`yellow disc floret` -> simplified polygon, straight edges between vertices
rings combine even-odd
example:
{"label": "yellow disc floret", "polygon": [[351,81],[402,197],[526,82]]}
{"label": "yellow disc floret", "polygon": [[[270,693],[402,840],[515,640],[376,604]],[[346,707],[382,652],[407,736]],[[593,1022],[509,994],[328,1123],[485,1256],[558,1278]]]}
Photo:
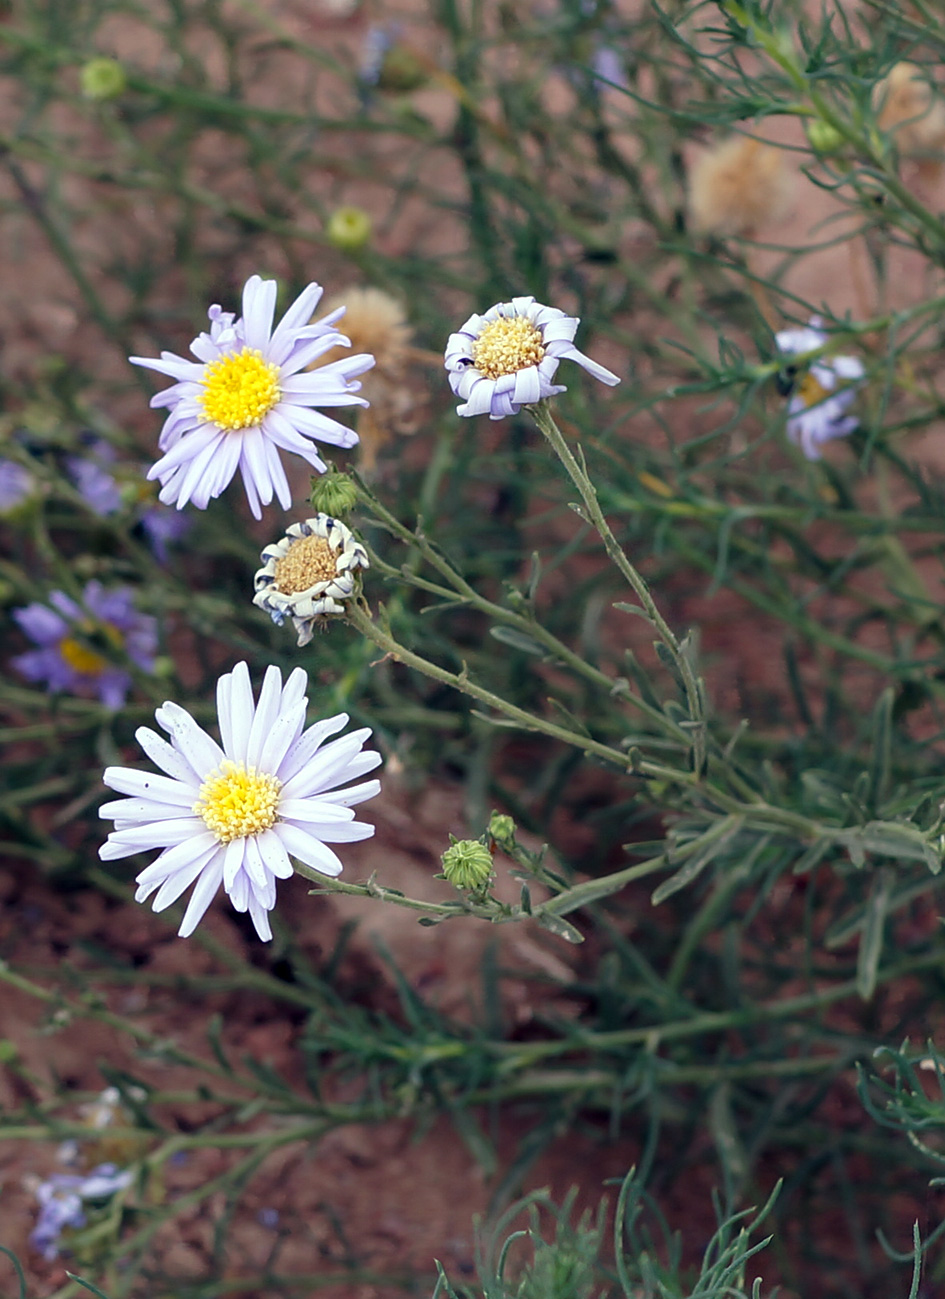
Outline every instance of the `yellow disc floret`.
{"label": "yellow disc floret", "polygon": [[800,381],[797,386],[797,392],[807,409],[808,408],[818,405],[830,395],[828,391],[810,371]]}
{"label": "yellow disc floret", "polygon": [[234,431],[257,425],[281,398],[278,366],[265,360],[258,349],[245,347],[238,351],[224,356],[205,365],[203,382],[204,391],[199,400],[208,421],[227,431]]}
{"label": "yellow disc floret", "polygon": [[[75,637],[65,637],[59,643],[59,652],[65,663],[80,675],[99,677],[108,665],[104,657]],[[98,634],[116,649],[122,649],[124,645],[124,637],[121,631],[109,622],[95,622],[91,620],[85,620],[78,624],[79,630],[88,635]]]}
{"label": "yellow disc floret", "polygon": [[207,827],[221,843],[258,834],[272,827],[277,818],[281,782],[271,774],[257,772],[256,768],[227,759],[201,784],[198,800],[191,810],[202,818]]}
{"label": "yellow disc floret", "polygon": [[486,325],[472,346],[472,357],[474,365],[486,378],[493,380],[539,364],[545,354],[541,331],[524,316],[498,317]]}
{"label": "yellow disc floret", "polygon": [[69,637],[59,642],[59,651],[66,664],[79,674],[96,677],[101,675],[107,665],[106,660],[100,655],[88,648],[77,639]]}
{"label": "yellow disc floret", "polygon": [[318,583],[332,581],[338,576],[336,552],[325,538],[313,534],[294,541],[285,554],[275,562],[274,575],[274,586],[281,594],[294,595],[306,591]]}

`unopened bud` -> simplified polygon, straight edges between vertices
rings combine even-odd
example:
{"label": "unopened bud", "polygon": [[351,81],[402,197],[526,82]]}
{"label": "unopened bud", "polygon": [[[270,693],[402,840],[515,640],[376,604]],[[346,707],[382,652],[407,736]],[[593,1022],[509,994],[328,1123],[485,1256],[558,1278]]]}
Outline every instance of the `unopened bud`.
{"label": "unopened bud", "polygon": [[819,154],[828,155],[834,153],[844,145],[844,138],[838,130],[829,123],[821,119],[813,119],[806,124],[806,132],[810,145]]}
{"label": "unopened bud", "polygon": [[452,845],[442,855],[442,874],[453,886],[462,891],[483,892],[492,878],[493,864],[492,855],[487,847],[477,840],[456,840],[451,835]]}
{"label": "unopened bud", "polygon": [[127,80],[124,68],[116,59],[102,56],[91,60],[84,65],[80,72],[80,81],[81,91],[84,97],[91,100],[106,100],[116,98],[124,92],[127,86]]}
{"label": "unopened bud", "polygon": [[488,830],[490,836],[499,846],[505,848],[515,843],[516,826],[512,816],[493,812],[490,819]]}
{"label": "unopened bud", "polygon": [[345,474],[331,471],[318,477],[313,476],[310,500],[314,510],[345,522],[357,502],[357,489],[351,478]]}
{"label": "unopened bud", "polygon": [[373,227],[369,214],[361,208],[353,206],[344,206],[335,210],[330,216],[326,226],[326,237],[333,246],[343,251],[350,252],[361,250],[370,242]]}

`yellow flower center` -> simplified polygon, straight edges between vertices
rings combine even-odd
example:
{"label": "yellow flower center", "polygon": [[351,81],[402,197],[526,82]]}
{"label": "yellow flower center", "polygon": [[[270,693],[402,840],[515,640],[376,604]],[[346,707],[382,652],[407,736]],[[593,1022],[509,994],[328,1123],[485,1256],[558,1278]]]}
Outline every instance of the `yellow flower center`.
{"label": "yellow flower center", "polygon": [[207,827],[221,843],[258,834],[272,827],[277,818],[281,782],[274,776],[226,759],[221,764],[216,773],[210,775],[200,787],[198,800],[191,809],[202,818]]}
{"label": "yellow flower center", "polygon": [[287,595],[293,595],[307,590],[319,582],[332,581],[337,575],[337,554],[327,540],[314,534],[294,541],[285,555],[276,561],[274,569],[274,586],[280,592]]}
{"label": "yellow flower center", "polygon": [[199,399],[207,419],[226,431],[234,431],[257,425],[280,400],[279,366],[264,360],[259,350],[245,347],[239,352],[229,354],[205,365],[203,381],[204,392]]}
{"label": "yellow flower center", "polygon": [[828,390],[820,383],[812,373],[808,372],[797,386],[797,392],[804,404],[808,408],[818,405],[830,395]]}
{"label": "yellow flower center", "polygon": [[[81,675],[97,677],[107,668],[107,660],[76,637],[67,637],[59,642],[59,651],[66,664]],[[88,620],[79,624],[79,629],[88,635],[98,634],[118,650],[124,646],[124,636],[113,624],[105,622],[97,623]]]}
{"label": "yellow flower center", "polygon": [[474,366],[487,378],[493,380],[539,364],[545,354],[541,331],[524,316],[500,317],[486,325],[471,348]]}

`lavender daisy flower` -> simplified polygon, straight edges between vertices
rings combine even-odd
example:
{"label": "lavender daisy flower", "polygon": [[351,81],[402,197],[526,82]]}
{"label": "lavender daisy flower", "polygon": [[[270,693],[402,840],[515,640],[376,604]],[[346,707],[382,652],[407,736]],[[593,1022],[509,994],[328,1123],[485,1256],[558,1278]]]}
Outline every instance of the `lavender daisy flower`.
{"label": "lavender daisy flower", "polygon": [[365,405],[356,377],[372,367],[374,358],[366,354],[349,356],[307,373],[305,368],[333,346],[348,346],[348,340],[333,328],[344,308],[313,324],[308,323],[323,291],[315,282],[306,287],[273,330],[277,284],[254,275],[245,283],[242,300],[243,314],[238,320],[215,305],[209,312],[211,327],[190,344],[196,362],[163,351],[160,359],[132,357],[131,362],[170,376],[175,384],[152,398],[151,406],[170,408],[158,445],[164,453],[147,475],[161,481],[160,501],[181,508],[190,500],[201,509],[224,490],[239,468],[252,512],[257,519],[274,494],[285,509],[291,505],[291,494],[279,454],[280,449],[297,453],[321,474],[327,468],[309,440],[313,439],[347,448],[358,442],[354,431],[311,407]]}
{"label": "lavender daisy flower", "polygon": [[579,351],[572,343],[580,321],[556,308],[537,303],[533,297],[527,296],[493,306],[483,315],[473,314],[458,332],[449,336],[444,362],[453,392],[465,401],[456,410],[462,417],[488,413],[493,420],[518,413],[523,405],[529,405],[567,390],[565,386],[552,383],[560,360],[573,359],[596,378],[612,387],[620,378]]}
{"label": "lavender daisy flower", "polygon": [[[96,696],[110,709],[120,709],[133,681],[127,669],[113,665],[106,657],[110,647],[122,650],[140,669],[152,672],[157,645],[157,619],[135,611],[132,589],[124,587],[106,591],[99,582],[92,580],[84,588],[81,607],[61,591],[51,592],[48,605],[36,602],[12,612],[17,624],[40,647],[15,657],[11,663],[30,681],[45,682],[49,690]],[[102,651],[88,643],[94,636]]]}
{"label": "lavender daisy flower", "polygon": [[156,711],[156,720],[170,737],[170,743],[146,727],[135,734],[143,750],[166,775],[120,767],[107,768],[104,783],[126,797],[103,805],[99,815],[116,823],[99,855],[109,861],[159,847],[161,854],[138,875],[136,900],[143,902],[157,889],[153,910],[162,911],[195,883],[179,932],[184,938],[194,932],[221,883],[237,911],[249,913],[261,940],[272,938],[268,912],[275,906],[277,880],[292,876],[290,856],[328,876],[339,875],[343,864],[328,844],[358,841],[373,836],[374,826],[354,820],[353,806],[376,795],[381,787],[377,779],[339,789],[373,769],[382,761],[378,752],[361,750],[370,730],[358,730],[323,746],[323,741],[348,723],[343,713],[305,728],[307,673],[296,667],[283,687],[280,669],[270,665],[255,705],[246,663],[241,663],[217,682],[217,707],[222,745],[217,744],[182,707],[169,701]]}
{"label": "lavender daisy flower", "polygon": [[97,439],[89,444],[87,455],[66,457],[66,470],[80,494],[93,512],[100,517],[106,517],[119,511],[124,503],[119,483],[109,467],[116,461],[116,453],[110,445],[102,440]]}
{"label": "lavender daisy flower", "polygon": [[48,1262],[58,1258],[61,1232],[66,1228],[77,1229],[85,1225],[86,1219],[83,1207],[85,1201],[105,1201],[120,1190],[127,1189],[133,1178],[133,1173],[129,1170],[119,1172],[114,1164],[100,1164],[87,1175],[54,1174],[37,1186],[35,1194],[40,1206],[38,1221],[29,1238],[31,1244]]}
{"label": "lavender daisy flower", "polygon": [[330,615],[344,614],[344,603],[357,589],[357,570],[369,568],[367,551],[346,525],[324,512],[315,517],[290,525],[283,539],[265,548],[261,555],[264,565],[254,576],[254,603],[269,614],[279,627],[289,616],[298,635],[298,644],[301,648],[310,642],[316,625],[327,621]]}
{"label": "lavender daisy flower", "polygon": [[[820,446],[828,440],[848,436],[859,426],[857,416],[846,414],[854,401],[865,372],[864,364],[856,357],[840,355],[816,359],[796,384],[788,405],[787,434],[809,460],[820,459]],[[823,347],[830,336],[820,328],[821,320],[814,316],[807,327],[780,331],[775,336],[779,351],[788,356],[798,355]]]}
{"label": "lavender daisy flower", "polygon": [[0,518],[14,511],[32,495],[36,486],[35,478],[26,468],[13,461],[0,458]]}

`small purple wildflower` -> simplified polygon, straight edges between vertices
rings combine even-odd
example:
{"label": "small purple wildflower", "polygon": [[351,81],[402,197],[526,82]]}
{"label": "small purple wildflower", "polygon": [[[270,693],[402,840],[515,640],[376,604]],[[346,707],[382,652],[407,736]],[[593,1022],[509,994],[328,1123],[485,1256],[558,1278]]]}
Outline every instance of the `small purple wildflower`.
{"label": "small purple wildflower", "polygon": [[118,512],[122,507],[123,501],[118,482],[107,466],[111,466],[116,458],[114,449],[102,440],[98,439],[89,444],[88,456],[71,456],[66,459],[66,468],[77,489],[94,513],[102,517]]}
{"label": "small purple wildflower", "polygon": [[0,458],[0,516],[8,514],[24,502],[31,494],[35,487],[34,477],[26,468],[13,461]]}
{"label": "small purple wildflower", "polygon": [[[66,461],[67,470],[77,489],[92,511],[102,518],[123,510],[127,497],[120,480],[111,470],[118,460],[115,451],[105,440],[95,439],[89,443],[87,456],[69,456]],[[191,518],[156,504],[147,504],[153,494],[146,481],[147,466],[140,466],[140,481],[137,485],[138,512],[136,521],[158,563],[167,564],[169,557],[169,545],[181,539],[191,526]]]}
{"label": "small purple wildflower", "polygon": [[122,649],[135,664],[146,672],[153,671],[157,640],[157,619],[135,610],[132,589],[126,587],[106,590],[94,579],[87,584],[83,593],[83,608],[61,591],[51,592],[48,605],[36,602],[12,613],[21,629],[40,647],[13,658],[12,663],[28,680],[46,683],[49,690],[96,696],[109,708],[118,710],[122,706],[133,681],[128,671],[109,662],[105,656],[90,648],[80,634],[99,633],[104,648],[110,644]]}
{"label": "small purple wildflower", "polygon": [[58,1258],[61,1232],[66,1228],[77,1229],[85,1225],[86,1220],[82,1202],[89,1200],[104,1201],[118,1191],[126,1188],[132,1181],[133,1173],[129,1170],[119,1172],[115,1165],[106,1163],[98,1166],[87,1175],[53,1174],[36,1188],[36,1197],[40,1205],[40,1214],[36,1225],[29,1237],[30,1243],[48,1262]]}

